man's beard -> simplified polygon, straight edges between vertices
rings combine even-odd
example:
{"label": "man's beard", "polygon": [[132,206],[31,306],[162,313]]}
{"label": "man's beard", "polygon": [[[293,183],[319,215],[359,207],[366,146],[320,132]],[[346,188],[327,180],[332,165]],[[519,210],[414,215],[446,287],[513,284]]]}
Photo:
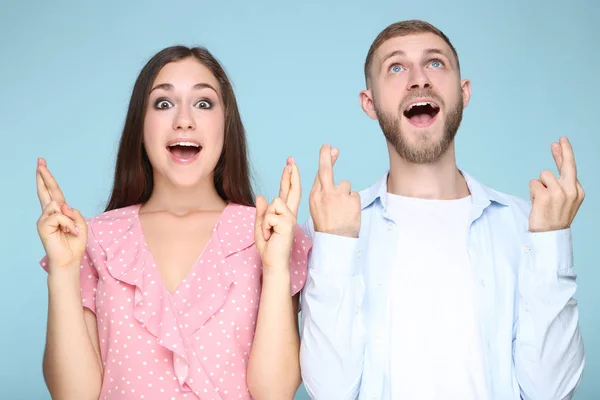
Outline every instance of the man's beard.
{"label": "man's beard", "polygon": [[442,138],[435,142],[430,141],[431,132],[426,130],[422,130],[417,139],[417,143],[413,145],[409,144],[406,135],[401,128],[401,119],[404,118],[403,112],[405,104],[412,99],[425,97],[433,99],[437,102],[441,109],[443,109],[443,102],[440,97],[429,91],[425,91],[411,96],[402,103],[397,116],[389,114],[378,108],[376,103],[374,103],[375,111],[381,128],[387,140],[395,149],[399,156],[409,162],[417,164],[422,164],[433,163],[439,160],[452,144],[462,120],[463,104],[462,95],[459,95],[455,105],[446,116],[444,123],[444,130]]}

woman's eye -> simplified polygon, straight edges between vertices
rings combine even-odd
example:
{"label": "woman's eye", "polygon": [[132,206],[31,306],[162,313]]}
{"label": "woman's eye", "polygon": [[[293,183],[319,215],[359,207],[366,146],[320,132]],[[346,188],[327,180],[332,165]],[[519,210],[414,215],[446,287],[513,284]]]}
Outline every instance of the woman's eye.
{"label": "woman's eye", "polygon": [[207,100],[201,100],[195,105],[197,108],[206,109],[210,109],[212,106],[211,102]]}
{"label": "woman's eye", "polygon": [[160,109],[169,109],[173,107],[172,103],[167,100],[163,99],[159,99],[155,104],[155,108]]}

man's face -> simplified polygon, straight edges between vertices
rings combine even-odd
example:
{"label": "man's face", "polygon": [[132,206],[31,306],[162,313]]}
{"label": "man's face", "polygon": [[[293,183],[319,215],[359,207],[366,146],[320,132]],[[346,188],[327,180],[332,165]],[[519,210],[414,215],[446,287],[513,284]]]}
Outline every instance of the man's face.
{"label": "man's face", "polygon": [[375,53],[370,72],[370,88],[361,93],[361,100],[363,108],[368,115],[378,120],[386,138],[393,146],[400,156],[410,162],[422,164],[435,162],[446,152],[452,143],[461,122],[463,109],[468,103],[470,95],[470,83],[466,80],[461,81],[456,59],[451,49],[443,39],[432,33],[420,33],[392,38],[382,44]]}

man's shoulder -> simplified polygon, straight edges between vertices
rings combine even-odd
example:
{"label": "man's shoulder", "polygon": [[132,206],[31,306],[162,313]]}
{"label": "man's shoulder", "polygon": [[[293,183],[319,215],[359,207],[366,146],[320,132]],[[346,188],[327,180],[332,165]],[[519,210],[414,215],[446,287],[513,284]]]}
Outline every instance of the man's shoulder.
{"label": "man's shoulder", "polygon": [[527,199],[508,193],[489,188],[489,190],[496,194],[497,198],[502,200],[506,205],[515,209],[522,210],[527,210],[527,213],[531,207],[531,200]]}
{"label": "man's shoulder", "polygon": [[474,205],[483,205],[488,204],[482,216],[487,223],[490,229],[498,230],[506,237],[514,235],[519,236],[528,230],[531,207],[531,201],[527,199],[491,188],[480,183],[475,184],[470,181],[472,196],[478,196],[478,199],[473,199]]}
{"label": "man's shoulder", "polygon": [[483,186],[490,195],[490,200],[503,206],[502,208],[509,212],[517,215],[528,216],[530,212],[531,208],[531,201],[527,199],[511,194],[497,190],[491,188],[482,184],[479,185]]}

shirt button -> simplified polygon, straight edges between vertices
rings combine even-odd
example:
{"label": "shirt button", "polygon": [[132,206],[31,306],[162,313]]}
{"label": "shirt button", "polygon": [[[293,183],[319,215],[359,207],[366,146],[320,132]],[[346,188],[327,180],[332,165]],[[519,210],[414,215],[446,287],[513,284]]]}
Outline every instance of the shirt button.
{"label": "shirt button", "polygon": [[523,246],[523,251],[526,255],[527,254],[532,250],[527,246]]}
{"label": "shirt button", "polygon": [[394,227],[392,223],[388,223],[388,231],[392,231]]}
{"label": "shirt button", "polygon": [[524,309],[527,311],[529,311],[528,307],[528,303],[524,303]]}
{"label": "shirt button", "polygon": [[361,250],[358,250],[357,253],[357,258],[360,259],[361,259]]}

